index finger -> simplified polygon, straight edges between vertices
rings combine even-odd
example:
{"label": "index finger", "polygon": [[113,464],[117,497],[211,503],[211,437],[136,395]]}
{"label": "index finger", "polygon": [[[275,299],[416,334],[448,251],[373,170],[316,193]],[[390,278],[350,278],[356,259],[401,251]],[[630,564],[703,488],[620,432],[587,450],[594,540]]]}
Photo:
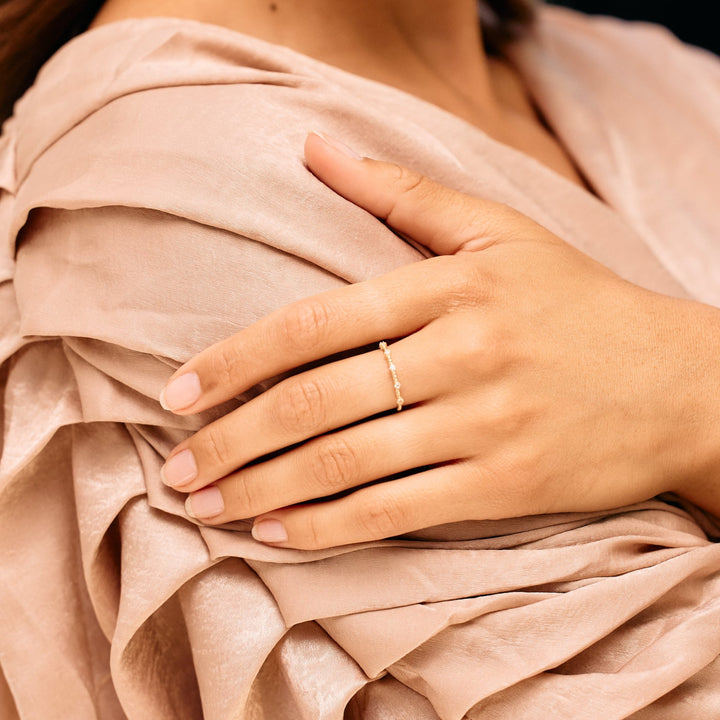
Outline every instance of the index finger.
{"label": "index finger", "polygon": [[160,401],[164,408],[180,414],[196,413],[230,399],[263,381],[322,358],[391,338],[402,337],[417,331],[442,313],[449,299],[457,295],[458,275],[456,258],[438,257],[405,266],[380,277],[306,298],[274,311],[251,326],[201,352],[175,372],[161,395]]}
{"label": "index finger", "polygon": [[[451,259],[434,258],[401,268],[381,277],[302,300],[276,311],[242,332],[207,349],[176,372],[160,398],[164,408],[183,414],[201,411],[231,398],[264,380],[333,354],[415,332],[439,314],[458,294],[458,271],[439,271],[439,263],[452,263]],[[411,171],[389,163],[354,157],[318,135],[311,134],[306,141],[306,155],[310,169],[325,183],[352,202],[387,221],[390,226],[442,255],[463,249],[478,250],[514,236],[531,234],[543,229],[527,217],[503,205],[456,192]]]}

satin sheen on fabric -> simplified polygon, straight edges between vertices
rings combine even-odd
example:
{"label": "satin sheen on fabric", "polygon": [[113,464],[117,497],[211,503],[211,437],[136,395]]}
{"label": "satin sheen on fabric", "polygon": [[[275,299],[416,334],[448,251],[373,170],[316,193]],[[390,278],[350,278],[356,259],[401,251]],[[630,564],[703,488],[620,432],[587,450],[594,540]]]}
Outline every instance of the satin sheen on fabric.
{"label": "satin sheen on fabric", "polygon": [[164,487],[158,475],[164,457],[181,439],[234,404],[188,419],[164,412],[156,400],[171,372],[198,351],[292,300],[389,271],[423,256],[374,218],[338,197],[308,172],[301,157],[305,134],[316,129],[342,139],[361,153],[412,167],[454,188],[508,203],[639,285],[720,305],[720,163],[720,79],[720,63],[711,55],[681,45],[661,30],[545,8],[535,37],[514,49],[513,57],[547,120],[602,200],[436,106],[289,51],[221,28],[173,19],[134,20],[101,27],[72,41],[49,62],[6,126],[0,142],[0,379],[5,389],[0,471],[0,717],[87,720],[279,720],[287,718],[393,720],[534,719],[542,715],[577,720],[706,720],[720,716],[720,523],[698,509],[668,497],[606,512],[461,523],[386,541],[316,552],[275,549],[253,542],[247,521],[225,528],[200,528],[184,515],[182,496]]}

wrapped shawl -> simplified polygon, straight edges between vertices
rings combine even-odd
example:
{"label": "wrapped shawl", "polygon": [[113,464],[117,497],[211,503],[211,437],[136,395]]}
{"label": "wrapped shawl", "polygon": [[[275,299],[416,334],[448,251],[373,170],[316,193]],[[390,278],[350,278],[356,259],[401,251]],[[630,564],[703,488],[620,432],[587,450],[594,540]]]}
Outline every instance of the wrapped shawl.
{"label": "wrapped shawl", "polygon": [[254,543],[246,521],[221,528],[200,527],[184,515],[183,496],[161,485],[159,470],[171,447],[234,403],[199,417],[181,418],[163,411],[155,398],[174,369],[202,349],[296,298],[387,272],[423,256],[371,216],[335,195],[305,169],[302,154],[304,135],[314,129],[340,137],[363,154],[403,163],[459,190],[509,203],[638,285],[720,305],[720,63],[708,53],[682,46],[663,30],[544,8],[535,34],[511,54],[542,113],[602,200],[445,111],[408,94],[229,30],[176,19],[130,20],[96,29],[70,42],[49,62],[4,129],[0,147],[0,381],[5,389],[0,482],[0,713],[4,719],[257,720],[390,720],[667,718],[697,720],[720,717],[720,528],[716,519],[672,496],[606,512],[453,524],[379,542],[308,553]]}

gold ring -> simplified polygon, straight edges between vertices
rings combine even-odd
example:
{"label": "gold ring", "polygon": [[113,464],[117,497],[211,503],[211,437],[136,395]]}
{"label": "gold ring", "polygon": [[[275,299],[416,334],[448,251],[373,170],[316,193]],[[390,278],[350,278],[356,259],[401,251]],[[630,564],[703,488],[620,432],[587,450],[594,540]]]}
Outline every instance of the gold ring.
{"label": "gold ring", "polygon": [[389,371],[391,376],[395,393],[398,412],[402,410],[405,402],[401,394],[401,384],[398,378],[396,365],[393,362],[390,350],[386,342],[382,340],[379,344],[379,348],[383,353],[387,362]]}

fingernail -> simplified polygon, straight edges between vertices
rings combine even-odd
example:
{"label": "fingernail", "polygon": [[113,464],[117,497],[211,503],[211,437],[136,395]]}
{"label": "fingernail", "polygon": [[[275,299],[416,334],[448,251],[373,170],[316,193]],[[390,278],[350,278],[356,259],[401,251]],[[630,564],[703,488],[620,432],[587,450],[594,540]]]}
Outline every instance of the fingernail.
{"label": "fingernail", "polygon": [[160,399],[160,403],[163,408],[170,411],[174,411],[183,409],[192,405],[200,398],[201,392],[201,387],[199,378],[196,373],[186,373],[171,381],[165,388],[161,394]]}
{"label": "fingernail", "polygon": [[361,160],[362,156],[358,154],[348,146],[340,141],[319,132],[313,133],[316,135],[327,144],[347,157],[357,160]]}
{"label": "fingernail", "polygon": [[222,495],[217,487],[212,486],[203,489],[188,496],[185,505],[186,512],[191,518],[198,519],[211,519],[223,513],[225,508]]}
{"label": "fingernail", "polygon": [[267,543],[279,543],[288,541],[288,535],[282,523],[276,520],[264,520],[254,524],[251,532],[254,539],[260,542]]}
{"label": "fingernail", "polygon": [[196,478],[198,473],[197,466],[194,456],[191,450],[187,449],[170,458],[161,469],[161,477],[164,483],[173,488],[178,488],[186,485]]}

